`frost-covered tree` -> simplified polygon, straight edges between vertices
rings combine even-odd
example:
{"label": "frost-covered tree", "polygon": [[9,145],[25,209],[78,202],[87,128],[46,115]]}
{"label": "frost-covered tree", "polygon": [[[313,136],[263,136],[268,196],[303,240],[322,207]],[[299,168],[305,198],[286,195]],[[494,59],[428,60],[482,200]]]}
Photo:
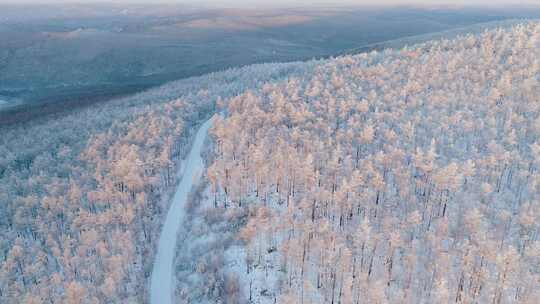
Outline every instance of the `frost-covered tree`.
{"label": "frost-covered tree", "polygon": [[[226,203],[237,208],[264,206],[276,220],[264,220],[258,230],[259,216],[253,214],[246,227],[257,241],[245,241],[246,250],[256,250],[271,259],[274,245],[282,259],[273,274],[281,278],[278,299],[283,303],[393,303],[399,302],[514,303],[533,302],[540,289],[536,283],[539,275],[537,250],[539,214],[538,139],[539,96],[538,42],[540,26],[533,22],[448,40],[434,41],[407,48],[331,59],[314,69],[312,74],[291,80],[268,84],[258,91],[249,91],[226,102],[225,118],[217,122],[212,132],[217,154],[208,170],[217,207]],[[267,222],[278,222],[271,238],[265,238]],[[250,276],[256,276],[261,265],[251,264]],[[262,296],[258,301],[271,304],[275,298]]]}

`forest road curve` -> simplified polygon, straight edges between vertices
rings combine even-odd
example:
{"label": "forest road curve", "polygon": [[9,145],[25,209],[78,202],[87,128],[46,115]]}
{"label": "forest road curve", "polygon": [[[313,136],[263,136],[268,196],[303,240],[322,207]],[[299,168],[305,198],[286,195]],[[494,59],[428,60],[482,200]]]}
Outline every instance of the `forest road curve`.
{"label": "forest road curve", "polygon": [[184,207],[193,186],[197,184],[204,166],[203,160],[201,156],[201,150],[208,131],[214,119],[215,118],[211,118],[202,125],[197,132],[191,149],[188,156],[184,161],[185,165],[185,169],[180,182],[176,190],[160,234],[157,252],[153,267],[151,279],[150,304],[168,304],[173,303],[174,288],[173,284],[173,263],[175,255],[176,244],[178,231],[183,220],[184,214]]}

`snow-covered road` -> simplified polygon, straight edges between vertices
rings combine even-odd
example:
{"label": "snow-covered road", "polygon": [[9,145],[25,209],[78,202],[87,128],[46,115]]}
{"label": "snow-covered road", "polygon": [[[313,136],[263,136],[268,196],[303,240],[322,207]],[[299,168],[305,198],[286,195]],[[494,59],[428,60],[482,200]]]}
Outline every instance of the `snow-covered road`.
{"label": "snow-covered road", "polygon": [[184,215],[184,206],[193,185],[197,183],[202,173],[204,164],[200,154],[208,130],[212,123],[213,119],[210,119],[201,126],[197,133],[191,150],[186,160],[184,160],[185,168],[181,181],[176,191],[161,232],[156,257],[153,268],[151,280],[151,304],[168,304],[173,302],[173,298],[174,288],[172,283],[173,279],[173,262],[175,255],[177,236],[178,231],[181,225]]}

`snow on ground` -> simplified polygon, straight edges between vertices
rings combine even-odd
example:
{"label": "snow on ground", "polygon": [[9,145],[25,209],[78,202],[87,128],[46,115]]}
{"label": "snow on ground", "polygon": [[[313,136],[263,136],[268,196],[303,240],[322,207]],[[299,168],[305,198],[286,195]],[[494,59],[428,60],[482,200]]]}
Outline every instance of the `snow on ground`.
{"label": "snow on ground", "polygon": [[207,132],[212,123],[212,118],[203,124],[197,133],[191,150],[185,162],[185,168],[183,176],[174,196],[172,204],[169,210],[160,236],[159,243],[151,279],[151,303],[158,304],[165,304],[172,303],[173,287],[172,289],[173,262],[176,247],[177,233],[181,225],[184,214],[183,208],[193,184],[197,181],[200,176],[203,169],[203,161],[200,154]]}
{"label": "snow on ground", "polygon": [[278,295],[278,291],[280,284],[280,258],[277,251],[267,250],[265,254],[261,257],[260,261],[255,261],[253,266],[248,273],[247,268],[247,257],[246,246],[238,245],[233,245],[225,253],[225,263],[224,267],[227,272],[236,274],[241,293],[246,297],[248,303],[259,304],[265,304],[276,303]]}
{"label": "snow on ground", "polygon": [[239,242],[236,236],[238,232],[238,227],[242,225],[242,220],[245,216],[244,210],[229,208],[215,208],[211,193],[206,183],[202,183],[192,191],[185,209],[186,214],[178,235],[176,257],[174,268],[176,279],[176,303],[212,304],[219,303],[244,303],[242,296],[238,292],[238,286],[235,274],[229,272],[224,266],[224,251],[231,246]]}
{"label": "snow on ground", "polygon": [[[258,245],[247,247],[241,237],[241,228],[245,226],[247,218],[252,211],[248,205],[240,207],[236,205],[224,207],[220,201],[215,207],[214,196],[208,184],[203,182],[200,186],[195,186],[186,206],[185,215],[177,242],[177,255],[175,263],[176,287],[176,298],[177,303],[196,304],[237,303],[264,304],[271,304],[280,303],[280,298],[282,282],[287,277],[283,270],[283,258],[275,248],[269,247],[261,239],[253,241]],[[318,299],[318,293],[314,290],[309,294],[309,299]],[[276,241],[287,236],[280,233],[274,237]],[[248,270],[248,260],[250,265]]]}
{"label": "snow on ground", "polygon": [[22,103],[22,101],[17,99],[12,98],[3,96],[0,96],[0,110],[4,108],[9,108],[17,105]]}

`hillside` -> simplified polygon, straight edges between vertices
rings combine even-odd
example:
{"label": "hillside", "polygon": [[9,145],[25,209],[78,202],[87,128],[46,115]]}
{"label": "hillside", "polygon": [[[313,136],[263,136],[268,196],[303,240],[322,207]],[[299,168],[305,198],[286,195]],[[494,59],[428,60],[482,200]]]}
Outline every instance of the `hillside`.
{"label": "hillside", "polygon": [[65,107],[79,107],[122,95],[139,92],[175,80],[257,63],[276,62],[288,62],[335,55],[346,49],[408,36],[436,32],[477,23],[522,17],[540,17],[540,9],[498,9],[481,10],[472,8],[450,9],[426,9],[419,7],[377,8],[345,7],[309,7],[289,9],[256,7],[241,10],[231,9],[207,8],[182,4],[146,3],[57,4],[53,5],[25,5],[4,3],[0,4],[0,69],[0,105],[0,112],[9,107],[12,112],[32,111],[36,117],[43,112],[59,112]]}
{"label": "hillside", "polygon": [[540,294],[540,243],[538,239],[540,206],[540,22],[527,22],[448,39],[444,38],[408,47],[301,63],[256,65],[174,82],[156,89],[78,111],[56,119],[42,119],[1,129],[0,144],[0,303],[148,303],[150,279],[160,229],[179,179],[175,172],[186,167],[182,162],[193,142],[196,129],[216,113],[222,116],[213,122],[203,153],[206,169],[201,183],[190,194],[180,234],[174,271],[177,303],[535,303]]}
{"label": "hillside", "polygon": [[101,104],[56,119],[46,118],[1,128],[0,151],[0,303],[56,303],[147,302],[147,287],[161,222],[177,179],[174,173],[190,147],[193,134],[200,122],[213,115],[217,99],[233,97],[249,88],[254,89],[263,83],[306,72],[317,63],[306,63],[259,65],[178,81],[129,97]]}
{"label": "hillside", "polygon": [[[241,225],[234,237],[227,240],[215,239],[208,242],[214,253],[197,260],[196,272],[213,269],[216,258],[223,255],[221,276],[229,296],[224,303],[535,303],[540,292],[539,191],[538,162],[540,158],[539,50],[540,26],[535,22],[505,29],[500,28],[451,40],[434,41],[402,49],[337,58],[318,65],[312,73],[264,85],[262,89],[248,91],[223,103],[224,120],[214,123],[212,134],[214,141],[208,172],[209,184],[205,194],[209,210],[198,212],[213,219],[192,229],[218,233],[214,207],[227,214],[222,221]],[[217,300],[210,292],[191,296],[185,292],[193,289],[182,284],[179,291],[190,303],[213,302]],[[178,279],[183,282],[186,270]]]}

